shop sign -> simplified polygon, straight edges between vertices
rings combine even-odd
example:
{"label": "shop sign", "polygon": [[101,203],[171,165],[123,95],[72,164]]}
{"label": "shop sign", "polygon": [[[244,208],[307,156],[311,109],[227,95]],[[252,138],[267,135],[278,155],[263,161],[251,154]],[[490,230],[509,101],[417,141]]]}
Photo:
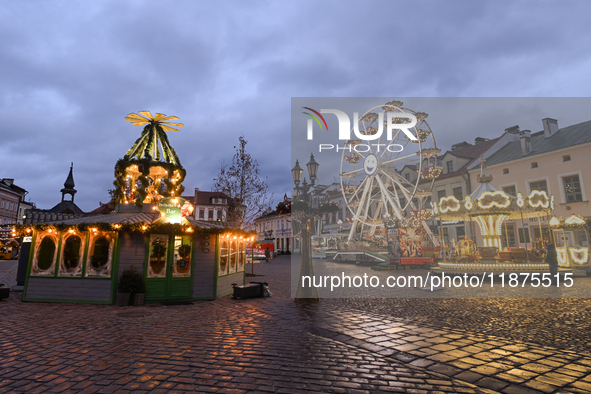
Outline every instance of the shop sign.
{"label": "shop sign", "polygon": [[160,221],[164,223],[180,223],[187,222],[186,216],[191,215],[195,207],[188,201],[182,198],[176,197],[168,197],[163,199],[162,199],[157,203],[156,208],[161,214],[161,218]]}

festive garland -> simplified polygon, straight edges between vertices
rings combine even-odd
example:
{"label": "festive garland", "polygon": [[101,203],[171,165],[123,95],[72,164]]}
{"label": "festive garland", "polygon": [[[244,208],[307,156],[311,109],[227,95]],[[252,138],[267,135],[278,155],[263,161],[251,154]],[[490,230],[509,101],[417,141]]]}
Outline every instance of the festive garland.
{"label": "festive garland", "polygon": [[247,238],[258,235],[255,231],[241,231],[234,228],[227,227],[221,228],[203,228],[197,225],[190,225],[173,223],[146,223],[142,222],[134,223],[107,223],[100,222],[96,223],[87,223],[72,225],[61,223],[50,224],[46,223],[31,225],[25,225],[19,224],[13,225],[13,232],[18,236],[24,236],[31,235],[31,231],[50,231],[63,232],[71,230],[80,233],[90,231],[111,231],[123,233],[169,234],[172,235],[186,233],[194,234],[198,236],[202,235],[231,234]]}
{"label": "festive garland", "polygon": [[[142,184],[137,189],[137,196],[134,203],[139,207],[143,206],[143,202],[147,196],[147,189],[149,185],[148,179],[151,167],[161,167],[168,172],[169,177],[161,179],[166,186],[166,191],[159,192],[163,197],[180,196],[184,190],[182,183],[186,175],[186,171],[182,166],[164,162],[154,161],[150,157],[141,159],[129,159],[127,156],[118,160],[115,166],[115,180],[113,183],[115,187],[115,196],[120,203],[126,200],[125,192],[128,186],[126,180],[128,168],[136,164],[141,171],[141,175],[136,179]],[[170,176],[177,170],[180,177],[176,184],[170,181]]]}
{"label": "festive garland", "polygon": [[[148,194],[150,170],[153,167],[160,167],[167,171],[168,176],[161,179],[167,190],[157,193],[163,197],[180,196],[184,190],[182,183],[187,173],[182,166],[175,151],[170,145],[167,136],[159,122],[152,121],[144,127],[141,135],[135,142],[123,158],[118,160],[115,166],[114,196],[118,203],[129,202],[135,202],[136,206],[141,207]],[[135,164],[141,174],[137,179],[140,184],[129,199],[125,194],[129,186],[127,182],[127,170]],[[174,175],[177,170],[179,178],[174,182],[169,178]],[[161,149],[164,161],[160,161],[161,157]]]}

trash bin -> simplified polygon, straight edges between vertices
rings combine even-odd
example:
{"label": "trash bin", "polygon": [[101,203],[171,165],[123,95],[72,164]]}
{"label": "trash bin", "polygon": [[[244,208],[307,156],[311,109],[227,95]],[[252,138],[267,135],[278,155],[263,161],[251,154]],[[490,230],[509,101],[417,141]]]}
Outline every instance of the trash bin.
{"label": "trash bin", "polygon": [[233,288],[233,294],[232,299],[241,299],[261,297],[265,297],[265,286],[269,285],[265,282],[251,282],[247,285],[239,286],[236,284],[232,284]]}
{"label": "trash bin", "polygon": [[4,287],[4,284],[0,284],[0,300],[7,298],[9,298],[10,292],[10,288],[6,287]]}

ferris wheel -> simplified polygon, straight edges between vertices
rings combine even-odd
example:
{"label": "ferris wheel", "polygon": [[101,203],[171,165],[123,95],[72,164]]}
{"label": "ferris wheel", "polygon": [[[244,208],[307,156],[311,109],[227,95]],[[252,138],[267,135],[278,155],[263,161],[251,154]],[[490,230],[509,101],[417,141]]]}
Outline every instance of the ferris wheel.
{"label": "ferris wheel", "polygon": [[[352,223],[348,241],[354,237],[360,225],[362,234],[373,235],[377,227],[382,226],[388,218],[403,220],[407,216],[406,212],[413,211],[414,216],[421,212],[426,201],[432,194],[431,190],[435,179],[439,176],[443,169],[437,162],[437,154],[441,151],[437,147],[433,133],[426,120],[428,116],[425,112],[418,112],[402,107],[403,103],[399,101],[394,101],[369,109],[354,125],[342,156],[340,176],[341,189],[348,212],[348,220]],[[399,129],[393,128],[390,139],[386,130],[388,117]],[[427,225],[423,223],[424,228],[431,235]],[[375,139],[369,140],[373,135]],[[365,137],[359,138],[360,134]]]}

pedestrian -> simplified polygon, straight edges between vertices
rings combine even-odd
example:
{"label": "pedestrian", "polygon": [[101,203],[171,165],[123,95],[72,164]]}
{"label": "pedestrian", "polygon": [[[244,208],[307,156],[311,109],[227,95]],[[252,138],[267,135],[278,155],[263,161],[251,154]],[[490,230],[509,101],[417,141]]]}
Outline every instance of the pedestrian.
{"label": "pedestrian", "polygon": [[271,254],[269,248],[267,247],[264,253],[265,253],[265,257],[267,263],[268,262]]}
{"label": "pedestrian", "polygon": [[551,278],[551,283],[557,286],[558,282],[557,274],[558,276],[558,266],[557,255],[556,250],[554,244],[551,243],[547,245],[547,254],[546,252],[545,262],[549,265],[549,269]]}

